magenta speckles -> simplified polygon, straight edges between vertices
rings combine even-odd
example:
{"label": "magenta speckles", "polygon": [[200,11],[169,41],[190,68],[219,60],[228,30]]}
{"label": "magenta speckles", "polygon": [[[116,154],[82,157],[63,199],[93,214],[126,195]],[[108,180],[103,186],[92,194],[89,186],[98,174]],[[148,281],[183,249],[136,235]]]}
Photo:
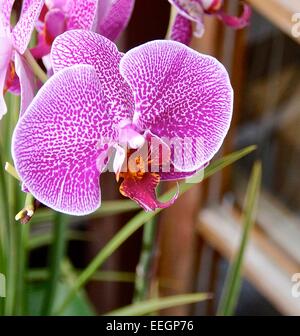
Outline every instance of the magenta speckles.
{"label": "magenta speckles", "polygon": [[[123,179],[120,189],[122,194],[135,200],[147,211],[171,205],[177,196],[163,205],[156,199],[155,190],[160,180],[178,179],[190,176],[205,165],[219,149],[229,128],[232,113],[233,93],[226,70],[216,59],[196,52],[182,44],[172,41],[153,41],[133,49],[123,56],[111,41],[95,33],[77,30],[65,33],[57,38],[53,45],[52,56],[54,75],[41,89],[17,125],[13,140],[13,155],[17,171],[30,192],[41,202],[59,211],[76,215],[87,214],[97,209],[101,201],[99,178],[109,158],[113,159],[116,176]],[[148,169],[158,152],[151,148],[144,156],[139,154],[149,141],[149,135],[152,141],[157,141],[167,153],[165,160],[159,158],[154,171]],[[122,167],[132,153],[136,155],[134,162],[138,168],[123,171]],[[163,170],[167,162],[170,166],[168,171]]]}

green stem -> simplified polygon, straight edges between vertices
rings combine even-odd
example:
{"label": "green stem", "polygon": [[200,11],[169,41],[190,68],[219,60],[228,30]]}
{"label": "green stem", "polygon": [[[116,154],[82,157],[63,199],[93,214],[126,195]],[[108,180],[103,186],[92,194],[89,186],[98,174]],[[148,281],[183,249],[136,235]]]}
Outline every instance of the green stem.
{"label": "green stem", "polygon": [[144,225],[143,230],[143,235],[142,248],[139,262],[136,269],[136,274],[134,295],[133,302],[136,303],[142,301],[146,299],[149,287],[149,271],[151,263],[153,252],[153,247],[155,239],[156,228],[156,224],[155,217],[148,222]]}
{"label": "green stem", "polygon": [[[8,206],[6,210],[8,212],[7,231],[8,235],[7,269],[6,271],[7,279],[6,283],[7,287],[5,307],[5,315],[14,315],[17,298],[17,287],[18,277],[23,276],[18,273],[18,259],[17,252],[20,247],[17,243],[17,228],[14,220],[14,216],[18,203],[18,198],[16,194],[16,180],[11,178],[6,178],[7,184],[7,192],[6,196],[8,201]],[[6,161],[11,161],[11,156],[10,152],[11,144],[11,136],[19,115],[19,97],[10,94],[7,95],[9,104],[9,112],[4,121],[5,133],[5,151],[6,149],[5,157]]]}
{"label": "green stem", "polygon": [[[98,269],[110,256],[114,252],[135,232],[147,222],[163,210],[158,208],[156,211],[148,212],[141,211],[130,220],[104,247],[96,256],[82,273],[78,277],[73,287],[70,291],[57,311],[57,315],[61,315],[65,309],[81,287],[83,287]],[[255,150],[256,146],[249,146],[249,147],[228,155],[214,162],[208,167],[205,170],[203,180],[211,176],[224,168]],[[182,182],[179,186],[179,195],[181,195],[196,185]],[[177,190],[176,186],[162,196],[162,201],[166,201],[172,197]]]}
{"label": "green stem", "polygon": [[[128,272],[108,271],[99,271],[101,272],[96,272],[91,279],[92,281],[101,282],[115,282],[134,283],[135,279],[135,274],[133,273]],[[29,282],[35,282],[35,281],[39,282],[43,281],[48,280],[48,274],[47,269],[38,269],[34,268],[34,269],[29,270],[26,280]],[[74,273],[77,274],[77,273],[83,271],[80,269],[73,269]],[[62,265],[62,270],[64,269],[64,265]]]}
{"label": "green stem", "polygon": [[[6,273],[7,259],[8,246],[7,241],[8,234],[7,229],[7,225],[9,221],[9,215],[7,209],[8,209],[7,198],[7,193],[6,184],[3,167],[2,152],[2,147],[1,145],[0,152],[0,208],[0,212],[3,216],[0,216],[0,273],[4,274]],[[0,315],[4,315],[4,308],[5,300],[4,298],[0,298]]]}
{"label": "green stem", "polygon": [[[25,307],[24,295],[25,289],[24,287],[25,283],[26,273],[25,275],[27,255],[26,233],[28,229],[28,225],[22,225],[18,223],[13,220],[13,224],[11,224],[15,226],[15,234],[16,262],[15,299],[14,310],[15,315],[22,315],[24,311]],[[21,194],[19,184],[15,183],[15,213],[19,208],[23,202],[23,198]]]}
{"label": "green stem", "polygon": [[253,167],[250,180],[247,189],[245,200],[244,210],[242,218],[243,228],[239,248],[231,266],[230,267],[227,275],[220,302],[217,315],[222,316],[230,316],[234,314],[238,301],[241,285],[242,268],[246,250],[250,237],[251,231],[255,222],[256,207],[258,202],[259,194],[261,183],[261,178],[262,170],[260,162],[256,162]]}
{"label": "green stem", "polygon": [[48,76],[46,74],[39,65],[34,58],[29,50],[27,49],[24,54],[24,56],[28,64],[31,68],[33,72],[39,80],[43,83],[44,83],[48,80]]}
{"label": "green stem", "polygon": [[60,266],[64,256],[66,244],[64,243],[66,242],[65,237],[67,229],[67,223],[65,214],[56,213],[53,230],[54,240],[51,250],[50,257],[49,280],[46,293],[43,304],[42,311],[42,315],[51,315],[53,312],[53,308],[56,294],[57,286],[60,275]]}
{"label": "green stem", "polygon": [[3,214],[0,219],[0,244],[2,253],[1,254],[4,259],[2,263],[1,261],[0,268],[0,272],[4,273],[5,262],[6,258],[3,257],[6,255],[7,249],[7,237],[8,233],[7,226],[9,222],[9,215],[8,211],[9,205],[8,206],[7,187],[4,171],[4,162],[2,158],[2,147],[1,145],[0,152],[0,166],[1,164],[0,171],[0,204],[1,214]]}
{"label": "green stem", "polygon": [[34,202],[35,200],[32,194],[28,193],[26,195],[24,207],[21,211],[19,211],[15,217],[16,222],[17,221],[21,220],[26,216],[30,217],[30,218],[34,215],[35,207]]}

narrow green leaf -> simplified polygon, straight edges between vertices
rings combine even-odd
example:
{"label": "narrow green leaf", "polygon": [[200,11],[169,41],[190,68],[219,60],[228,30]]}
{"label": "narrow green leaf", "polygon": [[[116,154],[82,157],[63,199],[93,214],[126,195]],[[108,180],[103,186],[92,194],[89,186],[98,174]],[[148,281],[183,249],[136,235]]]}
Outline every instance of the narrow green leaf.
{"label": "narrow green leaf", "polygon": [[[76,216],[69,216],[72,223],[81,222],[84,220],[88,220],[101,218],[106,216],[115,215],[140,209],[138,204],[130,200],[118,200],[114,201],[104,201],[99,209],[93,213],[89,215],[84,218]],[[33,224],[37,224],[45,222],[53,221],[54,216],[55,212],[47,208],[38,209],[31,221]]]}
{"label": "narrow green leaf", "polygon": [[251,230],[255,221],[255,215],[256,205],[258,200],[261,182],[261,163],[258,162],[254,165],[248,186],[245,201],[243,217],[243,231],[239,249],[235,258],[228,272],[218,311],[218,315],[225,316],[229,316],[233,315],[237,304],[240,292],[242,268],[245,252],[249,239]]}
{"label": "narrow green leaf", "polygon": [[191,294],[179,295],[161,298],[152,299],[127,306],[110,312],[104,315],[109,316],[141,316],[145,315],[164,309],[172,307],[190,304],[207,300],[211,298],[211,294],[200,293]]}
{"label": "narrow green leaf", "polygon": [[136,303],[144,300],[147,296],[148,291],[150,284],[149,272],[153,255],[153,248],[155,240],[156,232],[156,223],[155,218],[153,218],[143,226],[143,236],[141,252],[140,258],[138,264],[136,268],[136,274],[135,285],[134,290],[133,303]]}
{"label": "narrow green leaf", "polygon": [[[128,272],[108,271],[99,271],[94,274],[90,280],[92,281],[107,282],[120,282],[133,283],[135,280],[135,273]],[[32,269],[28,271],[27,276],[27,281],[32,282],[38,282],[47,280],[49,276],[49,274],[48,270],[44,268],[40,269],[41,268],[35,268],[37,269]],[[78,269],[77,269],[75,270],[74,271],[75,275],[82,270]]]}
{"label": "narrow green leaf", "polygon": [[[152,212],[141,211],[130,220],[104,247],[96,256],[78,277],[73,288],[67,296],[60,308],[58,309],[57,313],[62,313],[76,293],[78,289],[85,285],[92,276],[97,270],[109,257],[116,250],[135,232],[145,223],[158,214],[163,209],[157,209],[156,211]],[[250,153],[257,147],[251,146],[235,152],[213,163],[205,169],[204,178],[205,179],[229,165]],[[195,185],[182,182],[179,186],[179,191],[180,195],[192,188]],[[176,192],[177,188],[175,187],[163,195],[161,199],[164,201],[168,200]]]}

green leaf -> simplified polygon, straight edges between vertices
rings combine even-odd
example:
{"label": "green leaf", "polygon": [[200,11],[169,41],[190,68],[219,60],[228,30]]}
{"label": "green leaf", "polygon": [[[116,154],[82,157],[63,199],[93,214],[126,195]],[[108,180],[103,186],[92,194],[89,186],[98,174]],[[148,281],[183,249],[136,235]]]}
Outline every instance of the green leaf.
{"label": "green leaf", "polygon": [[[106,201],[102,202],[101,207],[96,211],[90,215],[86,216],[84,220],[98,219],[99,218],[111,215],[115,215],[140,209],[138,204],[130,200],[117,200],[115,201]],[[38,209],[31,221],[33,224],[37,224],[45,222],[53,221],[55,212],[47,207],[42,209]],[[72,223],[83,222],[83,218],[76,216],[69,216]]]}
{"label": "green leaf", "polygon": [[50,250],[49,267],[49,276],[48,283],[45,294],[44,303],[42,307],[42,315],[51,315],[53,310],[55,297],[56,297],[57,285],[59,279],[60,273],[60,267],[62,259],[63,259],[66,247],[66,242],[65,235],[67,228],[68,223],[65,215],[60,213],[56,213],[55,220],[53,224],[53,236],[54,240]]}
{"label": "green leaf", "polygon": [[[92,281],[113,282],[120,282],[133,283],[135,280],[135,273],[129,272],[107,271],[99,271],[94,274],[91,279]],[[47,280],[49,276],[49,273],[47,269],[43,268],[33,268],[28,271],[27,276],[27,280],[30,282],[38,282]],[[80,269],[76,269],[74,273],[75,274],[76,274],[81,271]]]}
{"label": "green leaf", "polygon": [[225,316],[229,316],[233,315],[238,301],[241,285],[241,279],[242,269],[245,252],[249,239],[251,230],[255,221],[255,212],[261,184],[261,163],[258,162],[254,165],[248,186],[245,201],[243,219],[243,231],[239,249],[235,258],[228,272],[221,298],[221,299],[218,311],[218,315]]}
{"label": "green leaf", "polygon": [[[28,286],[28,312],[29,316],[39,316],[42,308],[45,290],[46,290],[47,284],[46,282],[36,282]],[[80,290],[74,297],[68,306],[63,315],[72,316],[91,316],[96,315],[92,308],[89,302],[83,293]],[[55,300],[54,305],[56,307],[60,305],[66,294],[70,289],[70,287],[67,283],[59,281],[57,284],[57,291]]]}
{"label": "green leaf", "polygon": [[191,294],[179,295],[161,298],[152,299],[134,304],[112,311],[104,315],[109,316],[141,316],[145,315],[150,314],[157,311],[168,308],[178,306],[200,302],[211,298],[211,295],[202,293]]}
{"label": "green leaf", "polygon": [[[57,312],[62,313],[79,289],[84,286],[97,270],[109,257],[114,252],[135,232],[145,223],[158,214],[163,209],[157,209],[155,212],[149,212],[141,211],[136,215],[118,232],[115,235],[94,258],[86,268],[78,277],[72,289]],[[205,170],[203,179],[205,179],[248,154],[255,150],[256,146],[251,146],[235,152],[218,160],[207,167]],[[182,182],[179,186],[179,194],[181,195],[193,187],[194,184]],[[163,195],[161,199],[165,201],[171,198],[177,190],[177,186]]]}
{"label": "green leaf", "polygon": [[155,218],[153,218],[143,226],[143,235],[141,251],[140,258],[138,264],[136,268],[136,274],[134,290],[133,303],[136,303],[144,300],[147,296],[150,284],[150,280],[149,273],[151,267],[153,255],[153,251],[156,234],[156,222]]}

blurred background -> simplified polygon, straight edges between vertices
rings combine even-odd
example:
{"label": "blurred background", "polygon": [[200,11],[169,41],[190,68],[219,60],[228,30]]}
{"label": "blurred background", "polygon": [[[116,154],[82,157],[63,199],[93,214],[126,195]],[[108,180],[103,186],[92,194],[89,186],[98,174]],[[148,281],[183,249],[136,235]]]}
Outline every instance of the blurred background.
{"label": "blurred background", "polygon": [[[300,272],[300,135],[300,44],[300,39],[292,36],[292,15],[300,10],[300,2],[296,0],[249,0],[253,13],[250,26],[243,30],[237,31],[227,28],[214,17],[205,17],[206,32],[202,39],[193,39],[192,48],[217,57],[226,67],[230,74],[235,93],[234,119],[228,136],[218,156],[223,155],[252,144],[257,144],[258,148],[255,152],[187,192],[171,207],[163,211],[152,226],[152,234],[155,242],[149,257],[146,277],[150,287],[150,296],[164,296],[198,291],[215,293],[213,299],[198,304],[167,309],[160,313],[167,315],[215,315],[229,262],[237,249],[241,231],[241,210],[252,165],[256,159],[262,160],[263,172],[262,191],[259,202],[256,221],[244,262],[244,274],[241,294],[236,315],[300,315],[300,298],[292,295],[292,275]],[[96,312],[100,314],[131,303],[135,293],[135,273],[139,264],[143,231],[139,230],[109,258],[102,269],[107,275],[89,282],[87,292]],[[89,219],[84,218],[70,224],[74,239],[68,241],[67,253],[75,268],[84,268],[96,254],[133,215],[133,211],[128,210],[126,214]],[[125,51],[144,42],[165,37],[169,22],[170,6],[167,0],[137,0],[133,16],[127,29],[118,42],[121,51]],[[121,199],[114,177],[108,173],[101,181],[104,201]],[[48,248],[37,244],[30,255],[29,261],[32,268],[40,269],[46,266]],[[241,8],[238,0],[226,1],[228,13],[238,14]],[[33,237],[40,230],[47,232],[50,225],[46,222],[31,229]]]}

